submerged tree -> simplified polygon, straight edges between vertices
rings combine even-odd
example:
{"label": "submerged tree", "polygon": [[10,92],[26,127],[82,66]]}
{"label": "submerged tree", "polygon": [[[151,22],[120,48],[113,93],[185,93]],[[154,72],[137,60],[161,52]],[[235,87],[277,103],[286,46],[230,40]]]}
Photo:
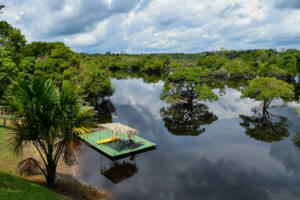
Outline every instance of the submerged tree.
{"label": "submerged tree", "polygon": [[172,103],[171,106],[162,108],[160,112],[166,127],[167,127],[170,132],[176,135],[192,135],[196,136],[204,132],[206,130],[199,127],[202,125],[210,124],[218,119],[213,113],[208,111],[208,107],[204,104],[199,102],[202,100],[214,101],[218,99],[217,95],[214,94],[196,75],[191,72],[176,72],[173,74],[169,75],[168,79],[165,82],[164,89],[160,97],[170,103]]}
{"label": "submerged tree", "polygon": [[78,134],[84,134],[92,124],[88,120],[92,117],[93,113],[91,109],[86,108],[82,108],[82,104],[81,97],[78,91],[78,87],[66,81],[63,82],[61,89],[55,87],[52,81],[35,78],[32,83],[21,81],[15,84],[13,88],[9,91],[5,102],[11,112],[17,119],[12,129],[13,135],[11,143],[13,151],[18,154],[22,153],[23,148],[28,145],[33,145],[39,154],[42,164],[38,161],[31,158],[27,159],[20,164],[21,167],[32,165],[40,169],[45,177],[49,187],[55,187],[56,170],[58,162],[61,157],[68,165],[73,155],[73,146]]}
{"label": "submerged tree", "polygon": [[254,99],[258,101],[262,101],[261,109],[255,108],[254,111],[255,115],[251,117],[242,115],[239,117],[244,121],[240,124],[246,129],[246,134],[258,140],[267,142],[280,141],[285,137],[289,136],[287,120],[286,118],[269,112],[268,109],[277,105],[272,106],[272,102],[277,99],[278,100],[280,99],[284,102],[288,102],[292,100],[294,96],[293,85],[289,84],[284,81],[275,78],[265,77],[261,77],[250,81],[248,86],[242,91],[242,97],[249,97]]}
{"label": "submerged tree", "polygon": [[277,99],[281,99],[285,102],[288,102],[292,100],[294,96],[294,86],[284,81],[269,77],[261,77],[250,81],[248,86],[246,86],[244,90],[242,92],[242,97],[249,97],[254,99],[258,101],[262,101],[262,109],[264,114],[267,110],[267,109],[271,107],[273,100]]}
{"label": "submerged tree", "polygon": [[191,71],[187,71],[185,72],[173,72],[175,73],[169,75],[167,79],[165,80],[165,84],[161,95],[161,99],[171,103],[176,102],[181,102],[192,103],[200,101],[198,100],[203,100],[214,101],[218,99],[218,96],[212,92],[208,86],[206,86],[204,81],[201,81],[200,77],[196,75]]}
{"label": "submerged tree", "polygon": [[286,118],[282,116],[273,114],[267,111],[261,112],[256,110],[254,116],[239,115],[243,122],[239,124],[246,129],[245,133],[252,138],[253,138],[260,141],[269,142],[280,141],[284,138],[289,136],[287,118]]}

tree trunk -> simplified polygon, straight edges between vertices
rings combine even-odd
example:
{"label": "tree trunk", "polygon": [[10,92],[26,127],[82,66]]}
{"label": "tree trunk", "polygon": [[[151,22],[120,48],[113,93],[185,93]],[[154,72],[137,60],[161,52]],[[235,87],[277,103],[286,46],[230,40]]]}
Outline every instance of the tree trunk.
{"label": "tree trunk", "polygon": [[264,99],[263,106],[263,113],[265,113],[267,111],[268,107],[268,100],[266,99]]}
{"label": "tree trunk", "polygon": [[48,187],[53,188],[55,188],[56,171],[56,166],[54,162],[50,162],[50,164],[48,161],[47,174],[46,179]]}

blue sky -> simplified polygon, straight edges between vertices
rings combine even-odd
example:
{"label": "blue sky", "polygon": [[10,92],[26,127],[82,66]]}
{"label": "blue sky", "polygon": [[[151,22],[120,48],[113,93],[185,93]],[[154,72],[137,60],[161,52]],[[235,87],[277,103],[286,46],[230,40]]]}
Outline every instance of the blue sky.
{"label": "blue sky", "polygon": [[29,42],[38,40],[45,41],[63,41],[74,50],[79,52],[100,53],[109,51],[114,52],[141,53],[158,52],[180,52],[191,53],[211,50],[228,49],[280,48],[293,48],[300,49],[300,0],[175,0],[11,0],[7,1],[0,0],[0,4],[7,5],[0,17],[21,30]]}

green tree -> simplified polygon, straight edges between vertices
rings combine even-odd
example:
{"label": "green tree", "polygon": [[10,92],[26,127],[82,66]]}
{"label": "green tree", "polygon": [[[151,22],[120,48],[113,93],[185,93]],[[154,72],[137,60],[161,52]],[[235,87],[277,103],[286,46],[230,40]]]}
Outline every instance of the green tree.
{"label": "green tree", "polygon": [[280,58],[280,59],[279,63],[281,68],[286,70],[287,71],[289,76],[295,76],[297,73],[298,72],[297,67],[297,59],[293,52],[289,51],[284,51],[286,52],[283,52]]}
{"label": "green tree", "polygon": [[202,67],[209,69],[213,71],[219,70],[223,64],[224,64],[226,60],[218,55],[209,55],[211,56],[207,56],[201,59],[198,59],[197,64]]}
{"label": "green tree", "polygon": [[242,92],[242,97],[249,97],[254,99],[258,101],[262,101],[263,102],[262,107],[264,113],[269,107],[274,99],[281,99],[285,102],[291,101],[293,99],[294,95],[294,86],[284,81],[269,77],[261,77],[251,80],[249,83]]}
{"label": "green tree", "polygon": [[191,103],[191,105],[194,101],[205,100],[214,101],[218,99],[218,96],[214,94],[204,82],[202,82],[198,75],[197,75],[191,71],[187,71],[183,72],[173,72],[175,73],[169,75],[167,79],[165,80],[165,84],[163,90],[163,91],[160,97],[164,100],[168,102],[184,102]]}
{"label": "green tree", "polygon": [[280,66],[278,64],[264,63],[259,66],[257,71],[260,76],[266,76],[271,77],[284,78],[288,76],[288,71],[284,69],[280,68]]}
{"label": "green tree", "polygon": [[143,70],[147,73],[161,73],[164,68],[164,63],[160,60],[154,57],[150,57],[145,63]]}
{"label": "green tree", "polygon": [[33,57],[25,57],[19,65],[19,68],[18,79],[25,80],[33,80],[35,71],[36,69],[35,65],[36,61],[37,60]]}
{"label": "green tree", "polygon": [[12,56],[14,61],[18,64],[19,64],[22,59],[23,55],[22,52],[22,48],[25,44],[26,43],[25,36],[20,33],[22,32],[18,29],[13,28],[12,26],[5,21],[1,21],[0,24],[0,46],[6,49],[7,50],[12,52]]}
{"label": "green tree", "polygon": [[249,76],[253,75],[250,65],[242,59],[240,58],[236,58],[234,59],[229,61],[223,66],[230,75],[231,77],[236,78],[242,77]]}
{"label": "green tree", "polygon": [[204,85],[196,74],[191,71],[187,71],[185,72],[175,72],[169,75],[165,82],[161,98],[167,102],[172,103],[169,107],[165,107],[161,109],[160,113],[166,126],[170,132],[176,135],[191,135],[195,136],[202,133],[206,130],[199,127],[202,125],[210,124],[218,119],[213,113],[209,111],[207,106],[200,102],[202,100],[214,101],[218,99],[218,96],[211,91],[208,86]]}
{"label": "green tree", "polygon": [[12,149],[16,154],[20,154],[25,146],[29,144],[34,146],[39,154],[43,164],[32,158],[29,158],[21,162],[20,166],[26,167],[30,166],[39,168],[44,175],[49,187],[55,187],[56,168],[59,160],[62,158],[65,163],[70,164],[74,157],[73,144],[79,134],[85,134],[88,130],[87,128],[91,126],[91,122],[87,121],[93,116],[92,110],[87,108],[82,109],[82,101],[77,86],[64,80],[61,90],[55,87],[52,81],[35,78],[31,84],[27,82],[23,81],[16,83],[12,90],[8,92],[5,103],[9,110],[16,118],[15,124],[12,129],[13,133],[11,143]]}
{"label": "green tree", "polygon": [[17,76],[18,70],[15,63],[14,63],[11,52],[6,50],[1,47],[0,48],[0,98],[4,94],[11,82],[15,80],[16,76]]}
{"label": "green tree", "polygon": [[96,107],[97,109],[98,105],[98,102],[105,99],[104,98],[112,96],[114,92],[114,90],[111,84],[111,82],[109,78],[106,73],[102,70],[97,69],[91,70],[93,69],[88,68],[82,75],[80,78],[82,82],[84,93],[87,97],[87,100],[91,101]]}

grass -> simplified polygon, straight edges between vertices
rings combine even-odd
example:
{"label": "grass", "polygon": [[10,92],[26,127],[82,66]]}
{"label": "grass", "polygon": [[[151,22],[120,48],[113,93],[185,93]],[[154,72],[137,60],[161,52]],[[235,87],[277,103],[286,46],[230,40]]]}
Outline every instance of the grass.
{"label": "grass", "polygon": [[102,193],[91,187],[87,186],[81,184],[71,177],[67,175],[60,175],[57,181],[57,186],[54,191],[47,189],[45,181],[43,175],[38,175],[24,179],[18,172],[17,163],[23,159],[23,156],[18,157],[10,151],[9,146],[9,139],[10,137],[9,130],[2,128],[0,124],[0,200],[28,200],[40,200],[49,199],[53,200],[60,199],[87,199],[108,200],[107,196],[103,193]]}
{"label": "grass", "polygon": [[0,199],[11,200],[57,200],[62,199],[60,196],[48,189],[39,185],[31,183],[27,181],[22,179],[6,173],[0,172]]}
{"label": "grass", "polygon": [[21,157],[18,157],[12,153],[9,149],[9,134],[5,133],[5,129],[0,127],[0,171],[15,175],[16,175],[17,171],[17,167],[16,163],[18,163],[21,159]]}
{"label": "grass", "polygon": [[0,128],[0,199],[11,200],[41,200],[52,199],[50,200],[62,199],[60,196],[48,189],[37,184],[31,183],[21,178],[16,176],[17,172],[16,163],[20,161],[21,157],[15,156],[9,149],[9,134],[6,133],[4,128]]}

